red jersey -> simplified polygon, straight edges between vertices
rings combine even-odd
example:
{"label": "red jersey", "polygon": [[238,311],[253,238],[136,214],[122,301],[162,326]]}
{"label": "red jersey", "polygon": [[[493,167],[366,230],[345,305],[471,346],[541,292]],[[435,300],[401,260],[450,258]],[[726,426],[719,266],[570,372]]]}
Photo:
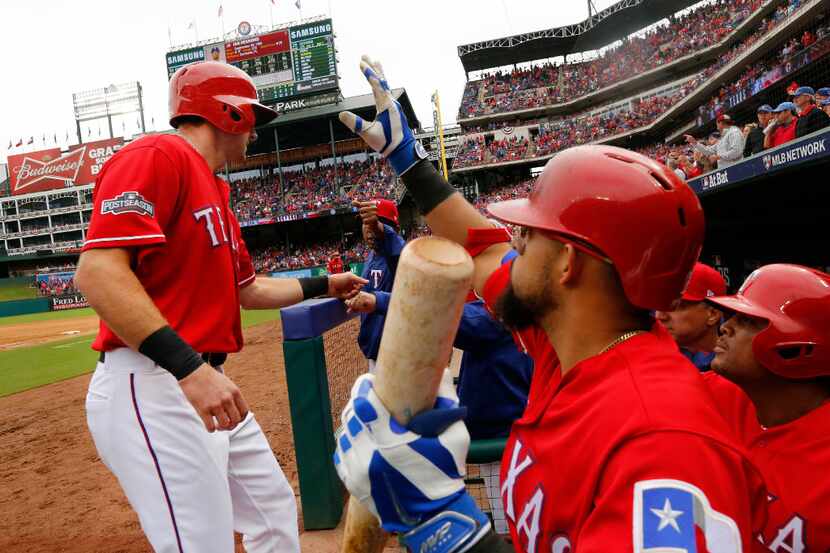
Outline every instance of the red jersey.
{"label": "red jersey", "polygon": [[[83,251],[98,248],[129,248],[132,253],[132,268],[145,290],[173,329],[198,352],[236,352],[242,347],[239,288],[253,282],[255,273],[237,221],[229,206],[229,188],[226,182],[213,174],[203,157],[184,139],[176,135],[153,135],[135,141],[121,150],[106,163],[96,181],[94,192],[94,207]],[[98,335],[92,346],[94,350],[105,351],[126,346],[102,320]]]}
{"label": "red jersey", "polygon": [[830,402],[791,422],[769,428],[762,427],[757,421],[754,407],[748,397],[739,387],[717,374],[707,373],[704,378],[720,408],[750,452],[751,459],[762,472],[768,486],[768,520],[760,539],[770,552],[785,553],[830,552],[830,481],[825,474],[830,463],[830,436],[826,433],[830,425]]}
{"label": "red jersey", "polygon": [[771,148],[784,144],[795,139],[796,135],[797,117],[794,117],[789,125],[777,125],[771,132]]}
{"label": "red jersey", "polygon": [[[526,412],[513,426],[502,461],[501,493],[512,538],[517,550],[530,553],[577,551],[581,553],[607,552],[710,551],[737,553],[755,548],[754,534],[763,526],[765,491],[761,477],[732,437],[694,367],[680,355],[672,338],[657,324],[651,332],[640,334],[604,353],[578,363],[563,378],[556,354],[541,328],[525,329],[518,335],[535,363]],[[492,306],[508,282],[509,264],[494,272],[483,291],[484,300]]]}

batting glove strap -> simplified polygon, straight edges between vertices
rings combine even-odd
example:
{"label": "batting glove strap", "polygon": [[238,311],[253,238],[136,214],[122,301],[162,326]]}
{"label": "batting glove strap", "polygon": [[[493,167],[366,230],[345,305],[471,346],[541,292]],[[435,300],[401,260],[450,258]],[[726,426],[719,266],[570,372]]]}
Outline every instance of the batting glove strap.
{"label": "batting glove strap", "polygon": [[464,493],[445,510],[402,536],[402,540],[410,552],[417,553],[462,553],[469,550],[489,532],[491,525],[489,519],[476,505],[474,501],[468,494]]}
{"label": "batting glove strap", "polygon": [[[406,128],[402,142],[387,158],[393,169],[399,177],[403,175],[408,171],[419,161],[426,158],[427,154],[422,145],[415,139],[410,130]],[[404,125],[406,123],[404,118]]]}

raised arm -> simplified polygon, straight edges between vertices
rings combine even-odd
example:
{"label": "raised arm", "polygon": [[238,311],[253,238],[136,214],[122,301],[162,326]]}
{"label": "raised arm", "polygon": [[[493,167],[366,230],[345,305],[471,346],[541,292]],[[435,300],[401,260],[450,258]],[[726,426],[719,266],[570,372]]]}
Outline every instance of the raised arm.
{"label": "raised arm", "polygon": [[[367,144],[386,158],[411,194],[419,210],[424,216],[433,233],[468,247],[468,233],[470,229],[491,228],[495,226],[439,175],[427,158],[427,154],[414,138],[401,106],[393,97],[380,64],[363,55],[360,65],[361,70],[372,88],[378,115],[374,121],[369,122],[350,112],[341,112],[339,118],[348,127],[362,138]],[[479,291],[490,274],[497,269],[502,258],[509,249],[509,243],[500,242],[475,254],[474,288]]]}

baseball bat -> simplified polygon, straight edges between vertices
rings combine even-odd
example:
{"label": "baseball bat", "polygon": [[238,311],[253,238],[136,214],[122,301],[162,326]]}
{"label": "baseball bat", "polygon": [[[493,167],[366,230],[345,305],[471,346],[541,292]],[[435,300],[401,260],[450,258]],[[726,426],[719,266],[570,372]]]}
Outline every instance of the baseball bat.
{"label": "baseball bat", "polygon": [[[378,355],[375,385],[376,393],[398,422],[405,425],[416,414],[433,406],[443,372],[449,361],[465,298],[471,286],[473,271],[473,261],[465,249],[455,243],[440,237],[423,237],[412,241],[403,249],[399,261]],[[350,497],[345,526],[342,553],[381,553],[387,539],[376,518],[355,499]]]}

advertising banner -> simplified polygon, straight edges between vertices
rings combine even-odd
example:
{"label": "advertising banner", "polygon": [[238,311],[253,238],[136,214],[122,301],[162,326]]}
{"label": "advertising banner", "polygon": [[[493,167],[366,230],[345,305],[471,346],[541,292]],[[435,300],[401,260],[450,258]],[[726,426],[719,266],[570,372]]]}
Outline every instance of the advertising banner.
{"label": "advertising banner", "polygon": [[93,183],[104,163],[123,146],[123,138],[118,137],[105,140],[70,146],[67,152],[63,153],[57,148],[9,156],[8,161],[10,176],[11,195],[25,194]]}
{"label": "advertising banner", "polygon": [[299,270],[289,270],[278,272],[272,272],[269,276],[276,278],[288,278],[292,279],[297,278],[304,278],[311,277],[312,273],[311,269],[301,269]]}
{"label": "advertising banner", "polygon": [[199,46],[167,53],[166,56],[168,79],[180,68],[191,63],[206,60],[206,55],[207,47]]}
{"label": "advertising banner", "polygon": [[772,173],[814,160],[830,156],[830,151],[827,146],[830,141],[830,130],[812,137],[808,137],[798,141],[791,142],[772,151],[768,151],[726,168],[708,173],[690,181],[689,184],[697,194],[703,194],[730,187],[740,182],[766,174]]}
{"label": "advertising banner", "polygon": [[52,311],[56,311],[89,307],[89,303],[83,294],[77,293],[72,295],[62,296],[54,296],[50,298],[50,308]]}

